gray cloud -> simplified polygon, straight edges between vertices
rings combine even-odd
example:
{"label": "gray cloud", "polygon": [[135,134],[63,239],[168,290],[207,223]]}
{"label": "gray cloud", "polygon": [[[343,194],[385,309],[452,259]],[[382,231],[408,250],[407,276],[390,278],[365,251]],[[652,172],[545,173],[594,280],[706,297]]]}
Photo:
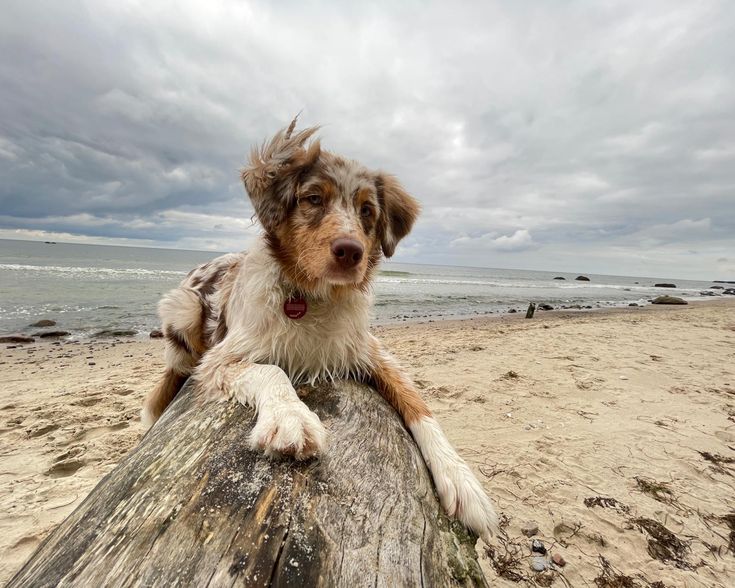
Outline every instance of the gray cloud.
{"label": "gray cloud", "polygon": [[735,5],[727,1],[514,3],[388,3],[353,6],[342,3],[250,3],[22,2],[5,2],[0,38],[0,236],[54,235],[216,249],[245,247],[255,233],[237,172],[250,146],[273,133],[301,109],[304,124],[322,123],[325,146],[396,174],[423,203],[424,215],[397,257],[404,261],[708,278],[735,276],[735,139]]}

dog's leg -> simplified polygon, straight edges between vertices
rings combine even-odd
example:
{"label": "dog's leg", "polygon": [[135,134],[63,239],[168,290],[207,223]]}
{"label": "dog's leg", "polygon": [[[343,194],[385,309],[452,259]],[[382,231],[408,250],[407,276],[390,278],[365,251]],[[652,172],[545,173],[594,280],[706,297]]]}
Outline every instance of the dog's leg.
{"label": "dog's leg", "polygon": [[326,447],[327,432],[318,416],[309,409],[299,398],[291,382],[285,372],[277,366],[250,363],[240,359],[230,348],[227,339],[207,352],[196,370],[195,378],[205,398],[235,398],[244,405],[256,409],[256,423],[249,437],[250,447],[255,450],[262,450],[268,455],[288,455],[300,460],[320,454]]}
{"label": "dog's leg", "polygon": [[188,376],[180,374],[168,367],[154,388],[145,398],[141,415],[141,419],[142,423],[146,429],[151,427],[159,418],[166,408],[173,400],[183,385]]}
{"label": "dog's leg", "polygon": [[189,288],[181,287],[168,292],[159,303],[159,311],[162,321],[165,338],[164,359],[166,366],[166,371],[153,390],[151,390],[144,400],[141,418],[143,425],[147,428],[153,425],[172,401],[194,368],[205,347],[202,338],[202,308],[200,299],[196,293]]}
{"label": "dog's leg", "polygon": [[400,415],[416,442],[432,475],[441,503],[448,515],[453,516],[485,540],[498,531],[497,516],[491,502],[477,479],[467,465],[452,447],[437,422],[409,379],[404,374],[390,355],[381,348],[376,339],[372,349],[373,377],[378,390]]}
{"label": "dog's leg", "polygon": [[268,455],[290,455],[299,460],[309,458],[323,452],[326,447],[327,432],[318,416],[309,409],[298,397],[289,378],[282,369],[274,365],[250,364],[233,382],[233,390],[235,398],[244,405],[251,406],[256,410],[257,420],[249,438],[251,449],[262,449]]}

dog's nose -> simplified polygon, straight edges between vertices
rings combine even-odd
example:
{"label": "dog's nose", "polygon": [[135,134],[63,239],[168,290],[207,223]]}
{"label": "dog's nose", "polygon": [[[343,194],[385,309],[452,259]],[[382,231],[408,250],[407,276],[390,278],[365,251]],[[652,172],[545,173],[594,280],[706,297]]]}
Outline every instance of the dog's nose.
{"label": "dog's nose", "polygon": [[363,246],[356,240],[348,238],[341,238],[333,241],[331,248],[333,255],[340,266],[345,269],[351,269],[358,265],[362,259],[364,251]]}

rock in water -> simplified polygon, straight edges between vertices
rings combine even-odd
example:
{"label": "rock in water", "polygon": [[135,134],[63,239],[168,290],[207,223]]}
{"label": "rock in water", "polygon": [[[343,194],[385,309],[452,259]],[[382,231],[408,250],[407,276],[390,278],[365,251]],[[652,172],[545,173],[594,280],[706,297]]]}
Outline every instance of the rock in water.
{"label": "rock in water", "polygon": [[564,277],[558,276],[553,278],[555,280],[563,280],[567,279]]}
{"label": "rock in water", "polygon": [[55,326],[57,324],[56,321],[48,319],[42,319],[31,325],[29,326],[39,328]]}
{"label": "rock in water", "polygon": [[123,337],[132,336],[136,335],[136,331],[132,330],[121,329],[115,330],[114,328],[110,330],[104,330],[94,334],[95,337]]}
{"label": "rock in water", "polygon": [[639,305],[637,303],[633,302],[628,304],[629,307],[638,307]]}
{"label": "rock in water", "polygon": [[723,292],[724,295],[735,295],[735,289],[731,288],[727,288],[729,289],[724,289]]}
{"label": "rock in water", "polygon": [[6,335],[0,336],[0,343],[30,343],[36,340],[32,337],[20,334],[10,334]]}
{"label": "rock in water", "polygon": [[591,279],[586,276],[580,275],[575,278],[576,281],[591,281],[589,280]]}
{"label": "rock in water", "polygon": [[658,297],[652,301],[653,304],[672,305],[687,305],[688,302],[680,298],[667,295],[663,295]]}
{"label": "rock in water", "polygon": [[722,286],[712,285],[714,286],[710,286],[710,289],[717,289],[722,290],[725,288]]}
{"label": "rock in water", "polygon": [[539,309],[545,311],[553,310],[553,306],[544,303],[544,304],[537,305]]}
{"label": "rock in water", "polygon": [[155,329],[150,332],[149,337],[155,339],[164,337],[163,331],[159,329]]}
{"label": "rock in water", "polygon": [[653,287],[668,288],[674,288],[678,287],[674,284],[670,283],[658,283],[653,285],[655,286]]}
{"label": "rock in water", "polygon": [[33,334],[34,337],[45,338],[56,338],[68,336],[72,333],[65,331],[47,331],[45,332],[38,332]]}

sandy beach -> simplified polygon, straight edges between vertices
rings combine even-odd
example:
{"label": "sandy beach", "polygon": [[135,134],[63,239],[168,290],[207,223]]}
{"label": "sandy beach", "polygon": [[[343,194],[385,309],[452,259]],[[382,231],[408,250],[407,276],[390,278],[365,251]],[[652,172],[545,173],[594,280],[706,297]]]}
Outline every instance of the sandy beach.
{"label": "sandy beach", "polygon": [[[574,586],[732,586],[735,582],[735,300],[722,299],[675,307],[651,307],[588,312],[539,312],[533,321],[515,315],[459,321],[402,324],[375,329],[414,378],[453,443],[472,466],[499,509],[507,537],[489,547],[478,542],[481,563],[491,586],[515,586],[541,579],[530,567],[530,541],[520,530],[531,521],[538,526],[537,538],[567,562],[548,582]],[[0,583],[5,583],[40,542],[138,441],[143,431],[139,419],[140,402],[162,368],[162,341],[117,340],[1,346],[2,385],[0,394]]]}

